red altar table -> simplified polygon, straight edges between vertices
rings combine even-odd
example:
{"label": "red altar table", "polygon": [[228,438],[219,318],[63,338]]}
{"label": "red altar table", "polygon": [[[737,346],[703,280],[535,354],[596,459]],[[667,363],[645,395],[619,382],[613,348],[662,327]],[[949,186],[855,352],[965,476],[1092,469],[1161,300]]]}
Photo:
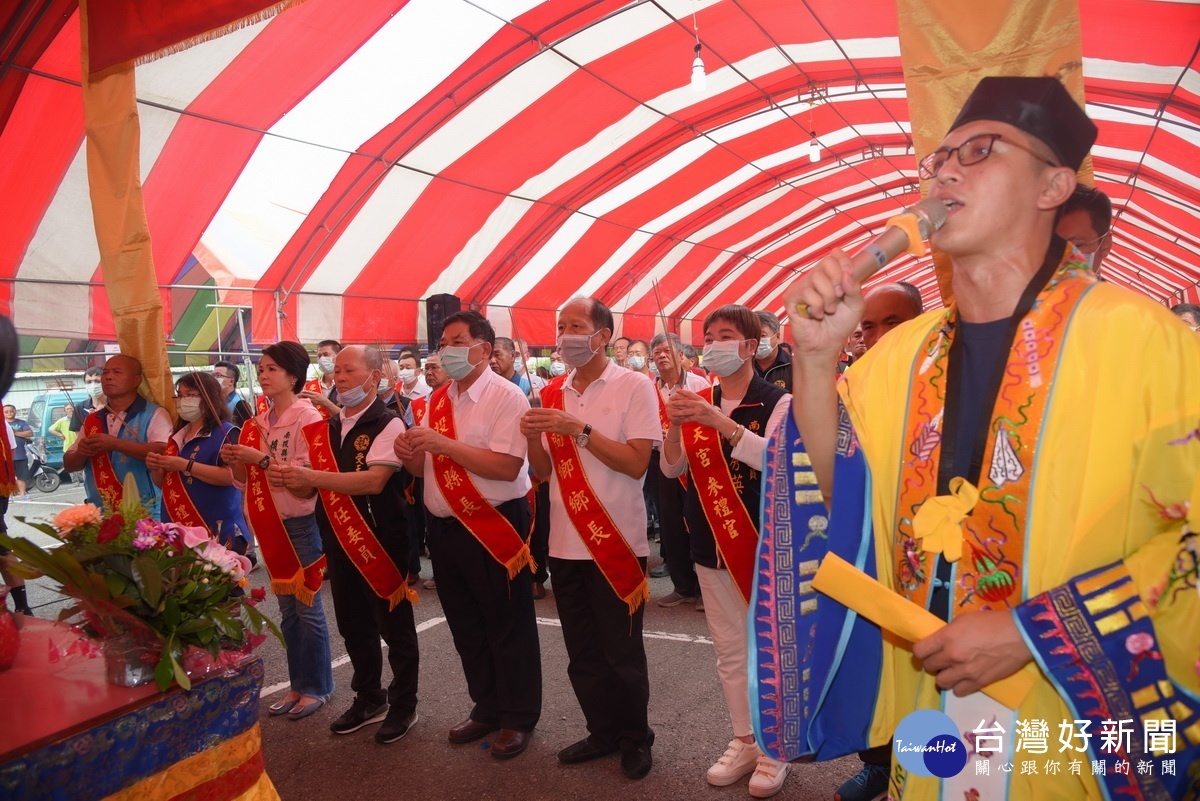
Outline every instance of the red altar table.
{"label": "red altar table", "polygon": [[21,651],[13,668],[0,673],[0,706],[5,724],[0,727],[0,799],[167,799],[179,797],[202,799],[278,799],[264,768],[258,714],[263,672],[262,660],[254,658],[194,683],[190,692],[176,686],[162,694],[153,683],[134,688],[117,687],[106,682],[103,658],[74,658],[63,663],[53,661],[55,624],[30,619],[22,633]]}

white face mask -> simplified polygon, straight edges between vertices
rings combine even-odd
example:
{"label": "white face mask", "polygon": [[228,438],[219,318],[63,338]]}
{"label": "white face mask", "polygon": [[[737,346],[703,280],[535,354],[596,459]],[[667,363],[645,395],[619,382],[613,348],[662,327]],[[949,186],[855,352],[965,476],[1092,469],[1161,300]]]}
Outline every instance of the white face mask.
{"label": "white face mask", "polygon": [[762,337],[760,340],[755,354],[757,359],[765,359],[769,357],[774,348],[774,347],[771,343],[771,337]]}
{"label": "white face mask", "polygon": [[378,394],[382,396],[387,394],[389,392],[390,388],[389,382],[387,378],[382,378],[377,386],[377,390]]}
{"label": "white face mask", "polygon": [[90,397],[93,399],[100,397],[103,393],[103,388],[101,382],[96,382],[86,385],[86,389]]}
{"label": "white face mask", "polygon": [[652,375],[657,376],[659,375],[659,368],[655,362],[651,361],[649,365],[649,371]]}
{"label": "white face mask", "polygon": [[549,369],[550,374],[555,377],[565,375],[568,369],[565,362],[559,361],[555,362],[551,362]]}
{"label": "white face mask", "polygon": [[733,374],[747,361],[739,355],[739,350],[742,340],[730,340],[728,341],[715,341],[705,345],[703,353],[703,365],[713,373],[723,378]]}
{"label": "white face mask", "polygon": [[407,386],[416,382],[417,378],[417,372],[412,369],[401,369],[398,373],[398,380]]}
{"label": "white face mask", "polygon": [[641,371],[645,367],[646,361],[644,357],[636,355],[627,357],[627,366],[634,371]]}
{"label": "white face mask", "polygon": [[320,357],[317,363],[317,368],[322,374],[327,375],[331,374],[334,370],[334,360],[330,357]]}
{"label": "white face mask", "polygon": [[1094,268],[1094,264],[1096,252],[1085,254],[1081,254],[1089,269]]}
{"label": "white face mask", "polygon": [[201,406],[201,398],[197,397],[182,397],[176,403],[176,409],[181,419],[190,422],[194,422],[202,417]]}

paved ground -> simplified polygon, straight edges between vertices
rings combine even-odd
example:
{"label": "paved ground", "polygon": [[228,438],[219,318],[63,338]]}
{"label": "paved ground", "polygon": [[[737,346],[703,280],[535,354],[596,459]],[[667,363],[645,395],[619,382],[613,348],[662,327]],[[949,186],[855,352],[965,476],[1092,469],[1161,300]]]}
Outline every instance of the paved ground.
{"label": "paved ground", "polygon": [[[446,731],[465,716],[470,707],[458,658],[435,591],[423,590],[416,611],[421,647],[419,723],[403,740],[384,747],[373,742],[373,726],[347,736],[332,735],[327,727],[352,701],[349,666],[332,620],[332,603],[326,586],[324,604],[330,618],[337,689],[326,708],[299,723],[267,716],[265,707],[286,692],[286,668],[282,647],[271,639],[259,650],[266,665],[262,726],[267,769],[285,801],[350,798],[361,801],[401,798],[466,799],[623,799],[748,799],[745,781],[726,788],[712,788],[703,780],[706,769],[723,751],[731,736],[704,617],[691,604],[663,610],[652,601],[646,616],[645,633],[651,673],[651,725],[655,729],[654,768],[648,777],[635,783],[622,776],[617,756],[578,766],[559,765],[555,752],[585,735],[584,722],[566,676],[566,657],[552,590],[538,605],[544,685],[543,716],[529,750],[517,759],[502,763],[490,757],[485,741],[460,747],[447,743]],[[778,799],[831,799],[838,784],[858,768],[856,758],[793,768]],[[13,502],[8,518],[13,534],[34,533],[14,520],[17,516],[48,517],[65,506],[82,501],[79,489],[64,487],[50,495],[33,494],[31,502]],[[44,580],[31,586],[30,599],[39,617],[51,617],[61,605]],[[669,579],[651,580],[654,600],[670,591]],[[264,571],[253,573],[255,587],[265,583]],[[277,609],[270,600],[263,608],[277,620]]]}

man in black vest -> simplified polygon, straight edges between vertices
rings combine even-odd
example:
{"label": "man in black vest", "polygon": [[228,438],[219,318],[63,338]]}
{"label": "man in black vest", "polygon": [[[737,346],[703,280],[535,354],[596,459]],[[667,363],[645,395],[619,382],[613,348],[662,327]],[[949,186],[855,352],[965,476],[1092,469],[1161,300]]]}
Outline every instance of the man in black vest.
{"label": "man in black vest", "polygon": [[[296,490],[328,490],[350,496],[383,550],[375,558],[389,558],[403,575],[409,548],[404,509],[403,480],[393,449],[394,440],[405,431],[404,425],[376,396],[381,374],[381,356],[377,347],[347,346],[336,355],[334,381],[343,406],[338,415],[326,421],[339,472],[281,465],[270,469],[286,488]],[[400,740],[417,721],[418,647],[412,604],[405,598],[389,611],[389,602],[378,595],[348,555],[323,503],[317,507],[338,629],[344,640],[353,669],[351,686],[357,695],[351,707],[329,727],[337,734],[348,734],[372,723],[383,722],[374,739],[381,744]],[[382,686],[381,634],[387,645],[393,680],[385,691]]]}

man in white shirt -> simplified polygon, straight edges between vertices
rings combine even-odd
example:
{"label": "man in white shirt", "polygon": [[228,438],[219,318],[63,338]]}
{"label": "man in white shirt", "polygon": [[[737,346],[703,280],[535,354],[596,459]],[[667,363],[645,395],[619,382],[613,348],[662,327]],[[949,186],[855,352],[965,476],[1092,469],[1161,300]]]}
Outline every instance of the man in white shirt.
{"label": "man in white shirt", "polygon": [[404,348],[398,355],[397,363],[399,368],[398,379],[398,388],[403,396],[410,401],[419,398],[426,398],[431,394],[432,390],[423,377],[420,367],[420,360],[416,351],[410,348]]}
{"label": "man in white shirt", "polygon": [[519,423],[530,404],[520,388],[494,373],[488,366],[496,334],[479,312],[463,311],[446,318],[441,339],[441,367],[453,381],[433,394],[420,424],[395,441],[395,451],[411,474],[424,478],[424,501],[429,512],[428,545],[436,576],[437,590],[461,660],[474,709],[448,733],[452,743],[470,743],[500,729],[490,748],[497,759],[516,757],[526,749],[540,715],[542,695],[540,653],[532,593],[528,542],[530,519],[526,440]]}
{"label": "man in white shirt", "polygon": [[99,506],[103,505],[104,495],[116,493],[127,474],[132,474],[137,482],[140,497],[153,519],[158,519],[160,492],[151,480],[145,459],[149,452],[163,453],[172,431],[172,423],[166,410],[137,393],[143,378],[141,363],[131,356],[119,354],[108,358],[100,378],[107,404],[93,412],[84,423],[81,435],[64,455],[64,467],[71,472],[84,470],[87,501]]}
{"label": "man in white shirt", "polygon": [[341,343],[332,339],[326,339],[318,343],[316,369],[318,379],[306,383],[304,391],[300,392],[300,397],[308,399],[319,409],[323,409],[327,416],[336,416],[340,408],[338,393],[333,374],[336,356],[342,349]]}
{"label": "man in white shirt", "polygon": [[644,604],[649,594],[645,572],[648,550],[642,483],[652,449],[662,438],[652,382],[643,375],[620,368],[605,356],[614,325],[611,311],[596,299],[579,298],[569,301],[560,313],[558,350],[564,362],[573,368],[565,380],[552,382],[542,393],[543,408],[530,409],[520,426],[529,441],[530,462],[540,480],[551,479],[550,565],[569,661],[568,674],[587,721],[589,736],[559,752],[559,760],[568,765],[622,751],[621,768],[628,778],[640,779],[650,771],[653,733],[648,724],[649,685],[642,631]]}
{"label": "man in white shirt", "polygon": [[[686,602],[700,602],[700,589],[692,559],[683,509],[685,487],[683,483],[660,476],[657,482],[658,503],[661,537],[660,548],[664,562],[660,570],[650,570],[651,577],[671,576],[673,591],[660,599],[657,604],[662,607],[674,607]],[[666,405],[674,392],[680,389],[699,392],[710,386],[705,379],[686,370],[682,343],[676,335],[659,333],[651,341],[651,355],[659,376],[655,383],[659,397],[658,408],[660,424],[665,435],[669,423],[666,413]],[[662,471],[656,460],[650,469]]]}

